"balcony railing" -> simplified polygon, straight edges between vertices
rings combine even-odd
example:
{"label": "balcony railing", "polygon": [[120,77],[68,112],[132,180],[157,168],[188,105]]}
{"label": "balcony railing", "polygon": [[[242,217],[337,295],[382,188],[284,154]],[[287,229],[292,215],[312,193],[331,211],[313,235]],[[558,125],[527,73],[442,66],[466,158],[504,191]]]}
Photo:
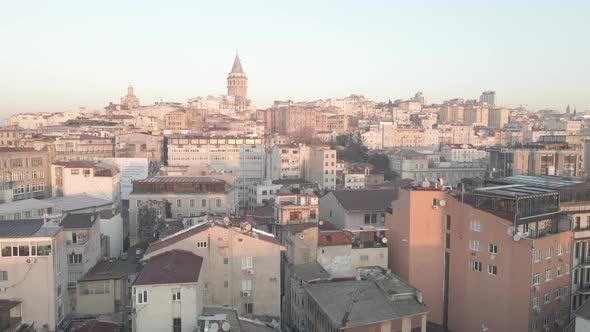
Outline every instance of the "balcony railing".
{"label": "balcony railing", "polygon": [[358,242],[353,242],[352,247],[354,249],[374,248],[385,248],[387,247],[386,243],[376,241],[372,241],[364,242],[356,241]]}

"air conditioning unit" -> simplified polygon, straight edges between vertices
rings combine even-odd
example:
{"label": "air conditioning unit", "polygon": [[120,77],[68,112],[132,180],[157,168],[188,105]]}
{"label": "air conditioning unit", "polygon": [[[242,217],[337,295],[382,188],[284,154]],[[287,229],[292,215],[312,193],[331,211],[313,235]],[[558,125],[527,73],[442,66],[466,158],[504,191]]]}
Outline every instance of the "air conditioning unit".
{"label": "air conditioning unit", "polygon": [[0,293],[6,292],[7,291],[7,287],[0,287]]}
{"label": "air conditioning unit", "polygon": [[254,274],[254,270],[252,269],[246,269],[246,273],[252,275]]}
{"label": "air conditioning unit", "polygon": [[533,285],[533,290],[535,291],[539,291],[540,287],[538,284],[534,284],[536,285]]}
{"label": "air conditioning unit", "polygon": [[242,291],[241,295],[243,296],[241,297],[249,297],[251,296],[251,292],[249,291]]}

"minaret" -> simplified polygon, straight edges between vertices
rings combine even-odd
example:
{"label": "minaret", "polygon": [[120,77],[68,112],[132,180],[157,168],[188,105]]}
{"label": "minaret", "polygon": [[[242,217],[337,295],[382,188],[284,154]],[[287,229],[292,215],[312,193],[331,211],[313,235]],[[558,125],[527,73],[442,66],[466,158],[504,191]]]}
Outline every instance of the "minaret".
{"label": "minaret", "polygon": [[247,100],[247,77],[243,70],[238,54],[236,52],[236,55],[231,71],[228,75],[227,80],[227,94],[230,96],[240,97]]}

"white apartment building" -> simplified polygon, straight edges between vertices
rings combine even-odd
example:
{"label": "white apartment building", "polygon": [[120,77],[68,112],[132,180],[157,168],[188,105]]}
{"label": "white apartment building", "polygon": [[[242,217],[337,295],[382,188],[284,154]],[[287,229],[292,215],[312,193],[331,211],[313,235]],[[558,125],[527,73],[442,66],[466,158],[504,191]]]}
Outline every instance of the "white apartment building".
{"label": "white apartment building", "polygon": [[3,306],[9,308],[9,314],[10,328],[14,328],[21,323],[34,326],[40,328],[46,325],[50,331],[57,331],[57,327],[60,322],[68,313],[67,275],[65,234],[60,227],[50,222],[45,224],[43,220],[5,220],[0,222],[0,300]]}
{"label": "white apartment building", "polygon": [[[80,214],[68,214],[62,220],[61,224],[66,237],[66,244],[68,283],[68,287],[75,290],[76,282],[94,266],[98,261],[101,255],[100,238],[100,223],[98,219],[98,215],[93,213],[84,213]],[[75,311],[75,294],[72,294],[70,310]]]}
{"label": "white apartment building", "polygon": [[295,144],[283,144],[279,145],[274,145],[267,155],[267,178],[271,180],[290,179],[296,179],[302,177],[306,160],[310,156],[305,153],[306,149],[300,149],[300,146]]}
{"label": "white apartment building", "polygon": [[343,187],[347,189],[364,189],[366,184],[365,181],[365,175],[364,173],[360,174],[356,174],[351,173],[347,174],[343,174],[343,180],[342,187]]}
{"label": "white apartment building", "polygon": [[256,207],[262,206],[266,205],[264,204],[275,198],[275,195],[279,193],[279,192],[283,185],[277,184],[273,184],[271,180],[265,180],[263,183],[250,185],[248,189],[248,211],[253,212]]}
{"label": "white apartment building", "polygon": [[204,289],[202,271],[203,258],[189,251],[181,250],[171,250],[150,256],[134,283],[132,290],[132,331],[136,332],[153,331],[200,331],[198,324],[198,318],[203,312],[203,295]]}
{"label": "white apartment building", "polygon": [[448,162],[467,163],[472,163],[475,161],[485,159],[488,157],[488,153],[483,149],[479,149],[474,146],[470,144],[453,144],[449,145],[446,145],[441,148],[441,156],[444,160]]}
{"label": "white apartment building", "polygon": [[111,164],[98,163],[87,161],[56,161],[51,167],[53,196],[58,197],[85,194],[108,200],[113,202],[113,207],[118,211],[121,203],[120,196],[120,175],[117,168]]}
{"label": "white apartment building", "polygon": [[168,156],[168,166],[188,166],[199,171],[204,175],[211,172],[236,174],[237,179],[236,184],[238,195],[238,205],[244,209],[247,203],[248,185],[262,182],[264,178],[265,164],[264,160],[265,154],[263,138],[235,137],[207,137],[185,136],[173,136],[167,138]]}

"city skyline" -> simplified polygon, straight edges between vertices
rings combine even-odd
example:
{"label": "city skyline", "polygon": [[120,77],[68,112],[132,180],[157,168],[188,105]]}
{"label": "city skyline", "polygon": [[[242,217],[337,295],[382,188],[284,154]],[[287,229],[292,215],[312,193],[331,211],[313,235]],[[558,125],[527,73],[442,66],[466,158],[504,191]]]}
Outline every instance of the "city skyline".
{"label": "city skyline", "polygon": [[411,5],[384,3],[365,4],[324,2],[312,5],[272,5],[233,3],[229,11],[220,4],[195,5],[186,2],[165,8],[149,2],[138,8],[127,2],[115,6],[72,3],[67,5],[13,3],[1,13],[0,35],[7,47],[0,55],[0,88],[5,93],[0,102],[0,119],[21,112],[77,110],[80,105],[97,110],[120,98],[127,84],[132,83],[144,105],[160,100],[182,102],[192,97],[224,93],[225,75],[229,72],[235,51],[239,50],[245,69],[249,74],[250,96],[255,106],[265,109],[275,100],[310,100],[360,94],[377,101],[409,97],[419,90],[434,103],[453,98],[477,98],[482,90],[497,90],[500,104],[528,104],[530,109],[552,108],[562,110],[569,104],[580,111],[590,109],[590,104],[585,95],[590,84],[589,47],[579,42],[589,31],[589,24],[582,18],[588,3],[570,2],[553,3],[524,1],[505,7],[503,2],[483,5],[457,1],[443,4],[428,1]]}

